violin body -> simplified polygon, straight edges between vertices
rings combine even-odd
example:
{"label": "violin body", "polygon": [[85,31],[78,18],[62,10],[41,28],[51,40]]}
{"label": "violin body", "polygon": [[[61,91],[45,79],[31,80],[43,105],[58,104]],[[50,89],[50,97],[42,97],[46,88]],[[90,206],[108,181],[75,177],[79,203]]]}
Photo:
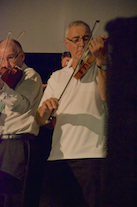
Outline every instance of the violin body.
{"label": "violin body", "polygon": [[[79,69],[78,72],[73,76],[77,79],[83,78],[82,77],[85,73],[91,66],[92,64],[95,60],[96,59],[95,56],[93,56],[89,50],[87,50],[82,57],[81,62],[79,65]],[[107,46],[109,38],[105,39],[102,40],[104,40],[104,44]],[[107,47],[105,47],[102,52],[103,52],[105,55],[107,51]]]}
{"label": "violin body", "polygon": [[82,78],[82,77],[85,73],[90,67],[94,61],[95,59],[95,58],[90,52],[90,54],[86,56],[85,60],[82,60],[82,61],[80,65],[80,67],[78,71],[74,76],[77,80],[78,79]]}
{"label": "violin body", "polygon": [[14,89],[19,81],[20,81],[23,75],[23,71],[16,66],[11,70],[7,69],[8,68],[2,67],[0,70],[1,78],[10,88]]}

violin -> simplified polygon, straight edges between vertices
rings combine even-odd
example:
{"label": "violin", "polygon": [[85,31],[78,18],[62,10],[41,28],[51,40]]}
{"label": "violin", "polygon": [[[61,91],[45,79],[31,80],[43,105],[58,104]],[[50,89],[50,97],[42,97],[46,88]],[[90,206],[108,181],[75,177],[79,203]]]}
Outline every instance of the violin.
{"label": "violin", "polygon": [[[1,60],[0,68],[0,77],[10,88],[14,89],[19,81],[20,81],[23,75],[23,72],[20,67],[15,65],[11,70],[5,67],[1,67],[2,66],[2,62]],[[7,36],[7,39],[3,53],[2,60],[4,56],[4,55],[8,42],[10,35],[12,35],[12,32],[10,31]],[[20,38],[23,33],[24,35],[24,31],[23,30],[17,38],[18,39]]]}
{"label": "violin", "polygon": [[[90,68],[92,64],[95,60],[96,59],[94,55],[93,56],[89,50],[88,49],[87,53],[85,53],[83,57],[79,66],[79,68],[78,72],[73,76],[77,79],[81,79],[84,75],[86,71]],[[104,42],[105,45],[109,44],[108,43],[109,38],[103,39],[105,38],[102,38]],[[106,46],[102,52],[105,54],[107,50],[107,48]]]}
{"label": "violin", "polygon": [[89,51],[89,53],[84,60],[81,61],[80,67],[78,71],[74,76],[77,80],[82,78],[85,73],[90,67],[95,60],[95,56],[93,56]]}
{"label": "violin", "polygon": [[[89,46],[91,41],[92,40],[95,33],[97,29],[100,22],[100,20],[96,20],[96,21],[93,27],[91,32],[91,36],[90,36],[88,41],[87,42],[85,46],[82,54],[80,59],[77,64],[75,69],[74,70],[73,74],[76,79],[80,79],[90,67],[94,61],[95,59],[95,58],[91,53],[89,50]],[[75,72],[75,71],[77,71],[76,75]],[[78,67],[78,72],[77,70]]]}
{"label": "violin", "polygon": [[0,76],[3,81],[11,88],[14,89],[19,81],[20,81],[23,76],[23,72],[19,66],[14,66],[16,67],[12,68],[12,70],[7,69],[6,67],[2,67],[0,70]]}

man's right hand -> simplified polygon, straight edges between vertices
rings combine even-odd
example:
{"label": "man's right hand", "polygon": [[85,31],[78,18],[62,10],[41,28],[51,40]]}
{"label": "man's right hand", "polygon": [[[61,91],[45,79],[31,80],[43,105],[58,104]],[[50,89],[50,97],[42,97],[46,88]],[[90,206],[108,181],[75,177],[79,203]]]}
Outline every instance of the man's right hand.
{"label": "man's right hand", "polygon": [[58,99],[54,98],[49,98],[51,99],[48,99],[42,103],[42,106],[38,108],[37,113],[36,111],[36,115],[35,117],[38,124],[38,125],[42,126],[40,125],[45,125],[45,121],[48,120],[53,110],[54,110],[56,111],[58,107]]}

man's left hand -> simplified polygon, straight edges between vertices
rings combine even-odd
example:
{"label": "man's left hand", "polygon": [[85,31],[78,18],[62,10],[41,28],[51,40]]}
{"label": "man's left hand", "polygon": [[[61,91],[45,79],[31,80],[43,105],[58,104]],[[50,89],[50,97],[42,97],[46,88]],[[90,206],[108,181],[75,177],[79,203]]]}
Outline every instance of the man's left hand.
{"label": "man's left hand", "polygon": [[90,45],[89,46],[90,52],[95,56],[97,65],[105,65],[107,60],[107,45],[105,43],[105,39],[106,39],[103,33],[101,36],[99,36],[96,38],[92,40],[91,41]]}

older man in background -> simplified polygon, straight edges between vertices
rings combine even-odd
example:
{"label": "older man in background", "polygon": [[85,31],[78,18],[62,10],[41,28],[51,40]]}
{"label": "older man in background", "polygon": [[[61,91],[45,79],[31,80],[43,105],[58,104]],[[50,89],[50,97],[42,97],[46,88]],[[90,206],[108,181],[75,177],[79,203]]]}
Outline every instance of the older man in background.
{"label": "older man in background", "polygon": [[[0,194],[12,195],[14,198],[14,189],[16,194],[19,192],[18,187],[24,185],[24,178],[27,173],[26,167],[28,167],[29,160],[30,154],[30,140],[33,140],[36,135],[38,135],[39,129],[37,124],[34,119],[35,112],[38,106],[43,93],[41,77],[35,70],[29,67],[24,63],[25,55],[22,47],[19,42],[13,39],[5,40],[0,42],[0,61],[1,65],[0,72],[1,72],[0,77]],[[6,202],[6,198],[10,196],[5,196],[5,203],[7,202],[7,206],[13,205],[18,207],[22,205],[21,197],[20,199],[11,199],[7,201]],[[17,187],[16,189],[15,183],[17,183]],[[9,184],[7,180],[7,179],[9,179]],[[21,189],[22,192],[22,186]]]}

